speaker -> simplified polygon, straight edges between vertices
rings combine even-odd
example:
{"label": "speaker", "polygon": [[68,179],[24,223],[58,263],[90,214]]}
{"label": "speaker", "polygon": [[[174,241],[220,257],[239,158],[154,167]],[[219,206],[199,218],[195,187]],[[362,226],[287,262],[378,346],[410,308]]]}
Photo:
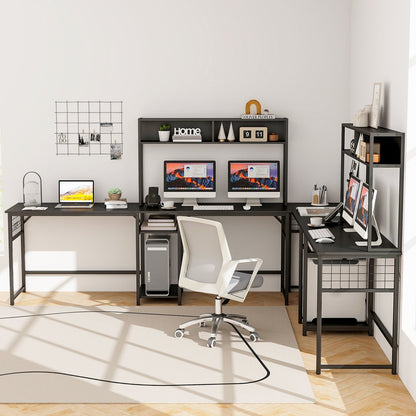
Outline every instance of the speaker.
{"label": "speaker", "polygon": [[160,207],[161,198],[160,197],[158,193],[158,187],[149,187],[148,195],[145,198],[145,204],[150,208],[156,208]]}

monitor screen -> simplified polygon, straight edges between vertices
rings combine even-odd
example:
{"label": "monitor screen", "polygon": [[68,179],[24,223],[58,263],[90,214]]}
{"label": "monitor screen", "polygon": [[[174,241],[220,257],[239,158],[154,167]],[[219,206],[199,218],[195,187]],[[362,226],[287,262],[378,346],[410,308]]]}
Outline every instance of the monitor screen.
{"label": "monitor screen", "polygon": [[355,176],[351,176],[348,182],[348,186],[346,192],[344,202],[343,213],[342,217],[346,220],[349,225],[353,225],[355,215],[357,206],[357,201],[361,185],[361,181],[357,178]]}
{"label": "monitor screen", "polygon": [[215,161],[178,162],[172,161],[165,161],[165,172],[164,191],[198,192],[211,191],[215,191]]}
{"label": "monitor screen", "polygon": [[275,193],[280,191],[279,170],[279,161],[260,161],[256,162],[244,161],[229,161],[229,171],[228,192],[254,192]]}
{"label": "monitor screen", "polygon": [[216,196],[215,167],[215,161],[164,161],[164,197],[185,198],[187,199],[200,197],[203,198],[212,198]]}
{"label": "monitor screen", "polygon": [[60,180],[58,185],[59,191],[59,203],[94,203],[94,180]]}
{"label": "monitor screen", "polygon": [[363,182],[360,194],[357,203],[357,211],[355,219],[354,228],[362,237],[362,238],[367,239],[367,229],[368,223],[369,213],[371,210],[371,215],[373,214],[377,192],[377,190],[373,189],[372,202],[372,208],[373,209],[369,210],[369,185]]}

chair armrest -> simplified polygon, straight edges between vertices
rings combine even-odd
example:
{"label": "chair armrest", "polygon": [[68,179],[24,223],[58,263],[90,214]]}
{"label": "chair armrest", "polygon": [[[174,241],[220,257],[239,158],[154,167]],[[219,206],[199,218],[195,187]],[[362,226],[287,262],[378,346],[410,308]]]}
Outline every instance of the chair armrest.
{"label": "chair armrest", "polygon": [[[257,258],[251,258],[247,259],[232,260],[223,266],[223,272],[226,277],[223,282],[220,292],[220,296],[227,298],[236,300],[242,302],[245,298],[264,260]],[[228,292],[228,288],[231,281],[237,268],[241,264],[246,264],[248,263],[255,263],[246,289],[238,292],[239,296],[232,294]]]}

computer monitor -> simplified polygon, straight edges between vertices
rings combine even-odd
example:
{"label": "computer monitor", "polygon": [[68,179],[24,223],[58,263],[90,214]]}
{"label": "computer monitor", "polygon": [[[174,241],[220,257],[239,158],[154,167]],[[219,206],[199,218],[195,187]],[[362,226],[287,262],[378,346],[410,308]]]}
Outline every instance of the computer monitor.
{"label": "computer monitor", "polygon": [[[369,215],[373,215],[377,191],[376,189],[373,189],[372,200],[372,206],[369,210],[369,185],[366,183],[362,183],[362,185],[358,201],[357,202],[357,210],[355,219],[354,224],[354,230],[366,241],[368,237],[368,221]],[[373,225],[377,226],[376,225],[373,217]]]}
{"label": "computer monitor", "polygon": [[345,195],[343,211],[342,216],[345,221],[350,225],[353,226],[355,218],[357,206],[357,201],[361,187],[361,180],[351,174],[348,184],[347,190]]}
{"label": "computer monitor", "polygon": [[280,198],[280,165],[279,161],[228,161],[228,198],[246,198],[246,205],[255,206],[261,206],[260,198]]}
{"label": "computer monitor", "polygon": [[197,205],[197,198],[216,198],[216,169],[215,161],[164,161],[164,190],[163,194],[165,198],[183,198],[183,206],[190,206]]}

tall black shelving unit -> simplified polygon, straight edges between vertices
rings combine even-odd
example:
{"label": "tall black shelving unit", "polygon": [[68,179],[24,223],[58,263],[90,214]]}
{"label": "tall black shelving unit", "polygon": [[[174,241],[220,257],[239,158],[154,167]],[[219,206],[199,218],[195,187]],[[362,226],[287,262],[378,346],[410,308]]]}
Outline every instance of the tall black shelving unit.
{"label": "tall black shelving unit", "polygon": [[[369,127],[356,127],[349,123],[342,123],[341,146],[341,167],[340,200],[343,201],[346,189],[346,179],[344,175],[345,169],[345,163],[347,159],[353,160],[365,167],[365,180],[369,186],[369,207],[372,207],[372,190],[374,187],[374,178],[377,169],[385,168],[399,171],[398,196],[398,213],[397,236],[397,241],[395,245],[401,250],[402,246],[403,210],[404,167],[405,134],[401,132],[381,127],[376,129]],[[361,134],[364,142],[368,143],[369,153],[368,161],[364,161],[357,157],[350,149],[350,143],[345,142],[348,138],[346,135],[348,130],[354,133],[354,140],[358,140]],[[377,164],[373,160],[375,143],[380,146],[380,160]],[[371,234],[370,232],[367,246],[368,250],[374,250],[377,248],[371,246]],[[372,230],[373,220],[369,214],[368,223],[368,229]]]}

